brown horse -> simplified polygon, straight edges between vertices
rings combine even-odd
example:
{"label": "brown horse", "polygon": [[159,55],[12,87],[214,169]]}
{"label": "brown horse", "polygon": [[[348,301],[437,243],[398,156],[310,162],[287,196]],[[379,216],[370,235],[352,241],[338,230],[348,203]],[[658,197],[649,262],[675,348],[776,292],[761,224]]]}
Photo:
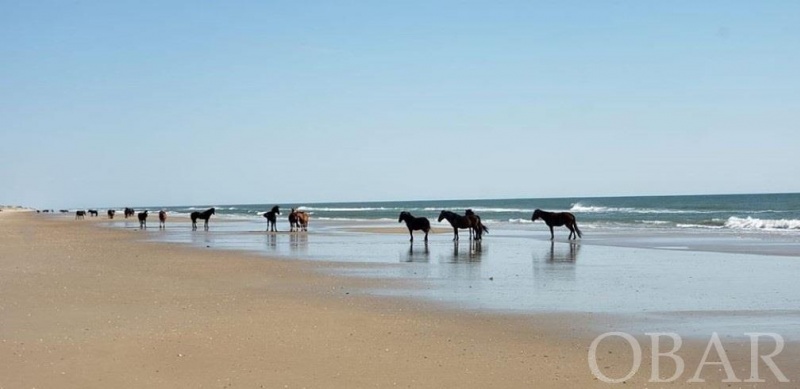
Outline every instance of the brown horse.
{"label": "brown horse", "polygon": [[127,208],[127,206],[124,210],[124,217],[126,218],[134,216],[135,212],[136,211],[132,208]]}
{"label": "brown horse", "polygon": [[413,242],[413,230],[422,230],[425,234],[424,241],[427,242],[428,240],[428,234],[431,228],[430,226],[430,222],[427,218],[423,217],[415,217],[408,212],[402,211],[399,216],[398,223],[405,222],[410,234],[410,241]]}
{"label": "brown horse", "polygon": [[290,225],[290,232],[299,231],[307,231],[308,223],[310,217],[308,213],[303,211],[299,211],[294,208],[292,208],[288,216],[288,220]]}
{"label": "brown horse", "polygon": [[159,219],[159,229],[164,229],[166,228],[166,224],[167,214],[165,210],[161,210],[158,215]]}
{"label": "brown horse", "polygon": [[109,219],[113,219],[116,211],[112,209],[109,209],[107,212],[108,217]]}
{"label": "brown horse", "polygon": [[553,227],[565,226],[571,231],[568,237],[568,241],[574,238],[582,237],[582,234],[577,225],[575,217],[572,213],[566,212],[560,212],[556,213],[544,211],[536,209],[533,214],[531,220],[534,222],[540,218],[545,221],[546,225],[549,227],[551,234],[551,241],[554,237]]}
{"label": "brown horse", "polygon": [[481,240],[483,231],[484,232],[488,233],[490,229],[481,223],[480,217],[475,214],[470,210],[467,210],[466,215],[462,216],[452,212],[442,210],[437,220],[440,222],[445,219],[450,223],[454,230],[454,241],[459,240],[458,229],[469,229],[470,235],[470,239],[473,239],[473,231],[475,236],[474,240]]}

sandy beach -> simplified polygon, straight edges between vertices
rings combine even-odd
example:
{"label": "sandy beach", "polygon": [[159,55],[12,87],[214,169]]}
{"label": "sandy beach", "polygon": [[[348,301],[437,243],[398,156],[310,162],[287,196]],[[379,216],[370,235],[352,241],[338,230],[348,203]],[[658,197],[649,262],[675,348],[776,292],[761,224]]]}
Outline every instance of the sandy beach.
{"label": "sandy beach", "polygon": [[[577,313],[507,314],[443,308],[420,300],[374,296],[360,291],[382,287],[386,281],[336,276],[319,269],[341,265],[309,261],[295,261],[252,254],[176,244],[144,242],[150,233],[101,227],[102,220],[75,222],[66,217],[4,212],[0,218],[0,388],[48,387],[71,388],[110,387],[253,387],[257,388],[352,387],[608,387],[593,376],[587,364],[587,352],[599,325],[612,329],[623,325],[615,315]],[[706,366],[701,376],[707,383],[687,383],[703,354],[708,339],[685,339],[681,352],[688,370],[673,384],[691,387],[726,387],[722,367]],[[598,364],[608,376],[624,376],[630,367],[631,351],[629,344],[613,339],[604,343]],[[724,339],[726,350],[740,380],[749,378],[750,352],[748,339]],[[790,379],[797,382],[798,344],[787,343],[785,351],[774,359]],[[626,383],[650,388],[650,358],[645,358],[640,372]],[[734,387],[770,387],[778,385],[762,362],[764,384],[734,383]],[[665,360],[661,376],[671,376],[674,367]],[[649,356],[649,338],[635,333]]]}

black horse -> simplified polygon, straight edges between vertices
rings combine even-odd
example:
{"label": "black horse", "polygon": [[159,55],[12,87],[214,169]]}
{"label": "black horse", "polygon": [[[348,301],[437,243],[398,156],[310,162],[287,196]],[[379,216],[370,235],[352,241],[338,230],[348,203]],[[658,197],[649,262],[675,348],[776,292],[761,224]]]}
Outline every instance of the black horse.
{"label": "black horse", "polygon": [[76,211],[76,214],[75,219],[84,219],[85,215],[86,215],[86,211],[82,210],[78,210],[80,211]]}
{"label": "black horse", "polygon": [[190,216],[192,223],[192,230],[196,232],[197,228],[196,222],[198,218],[204,220],[204,228],[207,232],[209,229],[209,225],[208,223],[211,216],[215,214],[215,208],[211,208],[202,212],[198,212],[196,211],[191,213]]}
{"label": "black horse", "polygon": [[88,212],[88,213],[90,216],[91,217],[97,217],[98,215],[98,211],[93,209],[89,209]]}
{"label": "black horse", "polygon": [[124,210],[124,217],[126,218],[134,216],[135,212],[136,211],[132,208],[127,208],[127,206]]}
{"label": "black horse", "polygon": [[280,215],[279,206],[274,206],[270,211],[263,214],[263,218],[264,216],[268,221],[268,227],[267,231],[272,231],[277,232],[276,223],[277,219],[277,215]]}
{"label": "black horse", "polygon": [[479,216],[475,214],[470,210],[467,210],[466,215],[462,216],[452,212],[442,210],[437,220],[440,222],[445,219],[450,223],[454,230],[454,241],[459,239],[458,233],[458,229],[469,229],[470,235],[470,239],[473,239],[473,231],[475,235],[474,240],[481,240],[483,232],[489,233],[489,228],[482,224]]}
{"label": "black horse", "polygon": [[549,227],[551,234],[551,240],[554,239],[553,227],[566,226],[570,231],[568,239],[570,240],[574,238],[582,237],[582,234],[577,225],[575,217],[572,213],[566,212],[560,212],[556,213],[544,211],[536,209],[533,214],[531,220],[534,222],[540,218],[545,221],[546,225]]}
{"label": "black horse", "polygon": [[428,240],[428,234],[431,228],[430,226],[430,222],[427,218],[423,217],[415,217],[408,212],[402,211],[399,216],[398,223],[405,222],[410,234],[410,241],[413,242],[413,230],[420,230],[424,231],[425,235],[424,241],[427,242]]}
{"label": "black horse", "polygon": [[108,217],[109,219],[113,219],[116,211],[112,209],[109,209],[107,212]]}
{"label": "black horse", "polygon": [[146,229],[146,222],[148,215],[149,210],[144,210],[146,211],[140,212],[137,215],[140,225],[140,229]]}

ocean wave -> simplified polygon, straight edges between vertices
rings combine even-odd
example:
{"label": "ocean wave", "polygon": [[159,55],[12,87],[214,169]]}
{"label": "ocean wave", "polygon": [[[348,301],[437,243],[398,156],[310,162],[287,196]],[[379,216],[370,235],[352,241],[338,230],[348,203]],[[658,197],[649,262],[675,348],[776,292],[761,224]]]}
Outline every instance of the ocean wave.
{"label": "ocean wave", "polygon": [[704,229],[721,229],[725,227],[723,226],[718,225],[698,224],[690,224],[678,223],[675,227],[682,228]]}
{"label": "ocean wave", "polygon": [[800,229],[800,220],[794,219],[760,219],[751,217],[743,218],[733,216],[733,217],[728,218],[724,225],[725,228],[733,229],[754,230],[795,230]]}
{"label": "ocean wave", "polygon": [[295,209],[305,211],[335,212],[358,212],[381,211],[400,211],[405,210],[405,208],[389,207],[361,207],[349,208],[341,207],[343,208],[335,207],[310,207],[302,206]]}
{"label": "ocean wave", "polygon": [[570,212],[583,213],[623,213],[646,214],[701,214],[714,213],[718,211],[687,210],[667,209],[634,208],[630,207],[612,207],[598,206],[584,205],[580,203],[575,203],[569,210]]}
{"label": "ocean wave", "polygon": [[514,224],[532,224],[533,222],[529,219],[520,219],[522,218],[515,219],[511,218],[513,219],[508,219],[508,222]]}
{"label": "ocean wave", "polygon": [[343,221],[366,222],[370,222],[379,221],[383,222],[392,221],[396,221],[396,219],[382,218],[355,218],[333,217],[316,217],[311,220],[330,221]]}

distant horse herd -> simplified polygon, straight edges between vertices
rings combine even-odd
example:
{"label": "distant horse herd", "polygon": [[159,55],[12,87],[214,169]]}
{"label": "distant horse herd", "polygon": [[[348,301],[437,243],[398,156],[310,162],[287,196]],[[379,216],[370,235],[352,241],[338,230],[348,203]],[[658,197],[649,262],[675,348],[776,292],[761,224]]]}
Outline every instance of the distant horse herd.
{"label": "distant horse herd", "polygon": [[[459,229],[468,229],[470,240],[481,241],[484,233],[489,233],[489,228],[482,223],[480,217],[472,209],[467,209],[463,215],[445,210],[441,211],[437,219],[440,223],[445,219],[452,226],[454,235],[453,241],[459,241]],[[533,222],[539,219],[543,220],[550,230],[552,241],[554,237],[554,227],[566,227],[570,232],[568,240],[582,238],[582,233],[579,229],[574,214],[567,212],[548,212],[536,208],[531,218]],[[411,213],[404,211],[399,214],[398,223],[405,222],[412,243],[414,239],[413,231],[421,231],[425,233],[424,241],[428,242],[428,235],[431,229],[430,221],[424,217],[414,217]],[[292,208],[288,216],[290,232],[308,231],[308,226],[310,217],[309,213]],[[190,213],[191,224],[193,232],[197,230],[197,220],[204,220],[204,231],[209,231],[209,219],[216,213],[213,207],[201,212],[197,211]],[[277,216],[281,214],[278,206],[274,206],[270,211],[263,213],[263,217],[267,219],[267,232],[277,232]],[[124,218],[138,216],[140,229],[147,229],[146,223],[149,211],[147,210],[138,213],[132,208],[125,207],[124,212]],[[76,210],[75,219],[84,219],[87,213],[92,217],[98,217],[98,210]],[[167,213],[164,209],[158,212],[159,222],[159,229],[166,229]],[[107,211],[108,219],[114,219],[116,210],[111,209]],[[55,212],[50,209],[42,212]],[[62,214],[69,210],[60,210]]]}

